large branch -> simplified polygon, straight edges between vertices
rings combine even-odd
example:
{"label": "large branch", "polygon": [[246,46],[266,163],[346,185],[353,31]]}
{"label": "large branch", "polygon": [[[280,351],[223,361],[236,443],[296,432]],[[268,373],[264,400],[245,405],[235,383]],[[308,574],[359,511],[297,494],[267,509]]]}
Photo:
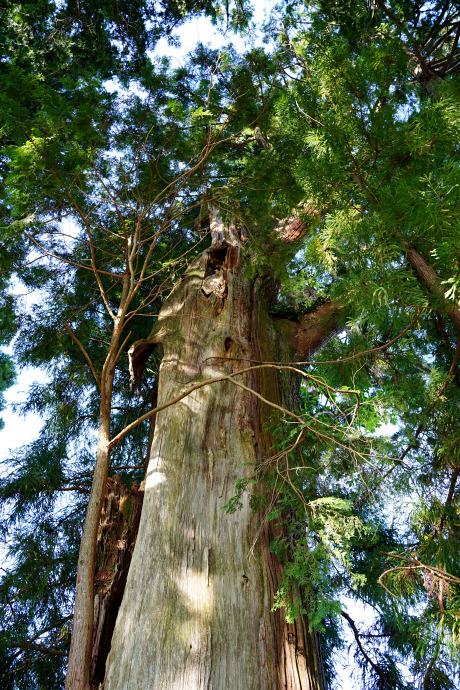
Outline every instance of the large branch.
{"label": "large branch", "polygon": [[360,640],[361,636],[353,620],[343,609],[340,614],[346,619],[350,626],[353,632],[356,641],[360,651],[366,660],[377,674],[383,683],[385,680],[385,674],[383,670],[372,660],[366,652]]}
{"label": "large branch", "polygon": [[343,311],[343,306],[335,300],[330,300],[318,306],[319,307],[303,316],[299,324],[297,324],[292,335],[292,343],[295,353],[296,360],[301,360],[310,359],[311,355],[328,341],[331,337],[337,333],[340,327],[340,322],[339,318]]}
{"label": "large branch", "polygon": [[417,250],[411,247],[406,252],[406,257],[420,283],[426,287],[431,294],[438,298],[440,298],[445,306],[447,315],[449,316],[459,336],[460,336],[460,309],[457,303],[453,303],[445,298],[445,292],[443,289],[441,279],[434,270]]}

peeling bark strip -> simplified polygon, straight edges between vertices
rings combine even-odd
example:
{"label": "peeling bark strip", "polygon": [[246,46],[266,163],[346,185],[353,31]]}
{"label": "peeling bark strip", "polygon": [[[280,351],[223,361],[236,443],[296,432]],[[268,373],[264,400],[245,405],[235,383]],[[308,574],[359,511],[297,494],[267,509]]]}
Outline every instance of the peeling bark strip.
{"label": "peeling bark strip", "polygon": [[144,494],[143,488],[139,489],[135,483],[130,490],[120,482],[119,474],[115,478],[107,478],[106,490],[99,531],[96,558],[96,571],[94,580],[95,592],[95,603],[93,637],[93,649],[91,661],[90,678],[91,686],[97,688],[104,678],[106,660],[108,653],[118,611],[121,603],[138,530]]}
{"label": "peeling bark strip", "polygon": [[[291,626],[286,623],[283,611],[270,612],[283,568],[269,549],[273,526],[262,524],[245,494],[242,509],[228,516],[222,508],[234,494],[236,480],[248,474],[247,464],[254,464],[271,453],[272,441],[265,428],[273,413],[250,393],[226,380],[197,390],[174,405],[158,412],[138,536],[106,666],[104,690],[325,690],[317,634],[309,631],[306,618]],[[158,405],[162,405],[197,383],[242,369],[252,360],[282,361],[293,357],[292,335],[296,325],[288,321],[274,321],[269,315],[269,297],[273,291],[269,281],[243,278],[243,256],[235,228],[212,227],[213,245],[193,262],[165,302],[151,337],[138,345],[142,350],[161,342],[164,352],[159,378]],[[242,374],[242,383],[272,401],[289,402],[279,391],[289,380],[269,368]],[[286,386],[287,394],[295,388]]]}

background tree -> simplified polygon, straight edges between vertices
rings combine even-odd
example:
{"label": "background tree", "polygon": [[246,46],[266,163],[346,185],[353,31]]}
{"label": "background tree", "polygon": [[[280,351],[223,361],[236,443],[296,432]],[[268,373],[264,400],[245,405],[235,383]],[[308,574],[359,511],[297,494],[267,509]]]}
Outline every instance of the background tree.
{"label": "background tree", "polygon": [[[357,549],[352,559],[366,576],[366,582],[355,580],[342,543],[352,536],[338,533],[342,548],[333,552],[330,542],[338,515],[331,514],[328,526],[317,516],[321,538],[313,552],[322,558],[326,547],[334,561],[338,589],[345,586],[376,606],[375,628],[363,632],[345,615],[357,640],[357,653],[368,679],[379,687],[404,687],[411,681],[426,687],[454,687],[457,661],[455,644],[458,567],[455,558],[455,528],[444,523],[444,515],[455,509],[457,472],[455,419],[458,407],[457,365],[458,339],[456,286],[458,263],[455,251],[458,241],[458,82],[438,73],[435,91],[423,79],[414,81],[414,45],[427,41],[438,42],[440,71],[450,64],[454,75],[458,51],[454,36],[459,26],[455,7],[441,6],[423,12],[414,3],[341,14],[344,4],[324,4],[309,18],[314,22],[305,30],[302,15],[285,20],[281,43],[291,55],[277,109],[278,117],[268,126],[275,147],[280,139],[300,152],[293,174],[307,201],[307,209],[319,209],[321,220],[307,238],[303,272],[295,263],[285,289],[287,303],[295,307],[311,299],[313,292],[345,300],[349,327],[347,338],[322,353],[322,358],[345,361],[318,370],[331,385],[364,386],[360,397],[373,405],[369,431],[388,409],[401,426],[393,440],[393,462],[379,469],[379,463],[365,467],[353,459],[353,474],[349,460],[336,450],[335,461],[324,451],[319,469],[315,468],[297,514],[314,509],[318,479],[326,476],[321,492],[335,486],[333,495],[352,502],[356,517],[369,519],[377,538],[376,549]],[[332,596],[330,571],[317,567],[317,579],[311,577],[313,541],[302,544],[290,577],[302,580],[313,594],[323,592],[325,611]],[[400,339],[388,350],[384,344],[404,328],[421,307],[413,340]],[[406,681],[398,673],[397,662],[406,659],[415,680]],[[404,520],[385,523],[384,515],[394,499],[392,514],[404,514]],[[306,399],[316,417],[322,408],[310,394]],[[360,349],[376,350],[365,358],[355,356]],[[345,420],[343,408],[336,408],[337,421]],[[288,485],[289,500],[300,501]],[[376,590],[377,582],[392,591]]]}

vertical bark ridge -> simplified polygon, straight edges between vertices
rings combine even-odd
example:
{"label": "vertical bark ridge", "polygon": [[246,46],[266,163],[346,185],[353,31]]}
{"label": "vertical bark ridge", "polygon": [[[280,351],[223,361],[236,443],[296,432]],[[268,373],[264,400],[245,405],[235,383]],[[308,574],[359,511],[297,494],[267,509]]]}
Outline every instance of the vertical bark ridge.
{"label": "vertical bark ridge", "polygon": [[[272,655],[274,670],[271,687],[283,690],[321,690],[325,685],[318,634],[310,628],[307,616],[299,617],[294,624],[287,624],[284,609],[271,611],[283,574],[283,566],[269,548],[274,537],[286,536],[286,527],[264,522],[262,515],[262,528],[260,542],[263,565],[266,574],[267,594],[264,610],[266,633],[272,637]],[[296,337],[292,339],[293,323],[283,320],[273,323],[269,316],[266,306],[270,301],[268,284],[264,296],[262,291],[256,292],[256,300],[265,302],[265,308],[255,308],[252,328],[256,352],[254,357],[259,361],[290,361],[295,354],[312,353],[337,327],[337,318],[341,307],[330,302],[304,318],[299,326],[294,329]],[[266,399],[294,410],[298,404],[299,380],[291,373],[264,369],[255,371],[254,388]],[[253,416],[258,440],[257,449],[260,462],[272,455],[275,440],[268,430],[272,422],[272,411],[266,406],[260,405],[253,396]]]}

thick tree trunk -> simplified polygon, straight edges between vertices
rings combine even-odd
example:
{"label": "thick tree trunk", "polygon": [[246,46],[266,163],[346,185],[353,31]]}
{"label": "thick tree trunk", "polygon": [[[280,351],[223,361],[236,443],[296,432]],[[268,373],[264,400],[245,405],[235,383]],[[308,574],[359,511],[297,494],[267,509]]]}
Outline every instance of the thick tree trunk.
{"label": "thick tree trunk", "polygon": [[[270,551],[271,529],[249,505],[249,495],[243,495],[241,508],[230,516],[222,509],[235,492],[235,482],[250,472],[250,466],[271,454],[272,441],[265,426],[273,411],[247,391],[228,381],[204,387],[158,414],[138,536],[106,667],[104,690],[311,690],[324,690],[318,637],[304,618],[289,626],[282,611],[270,612],[283,568]],[[229,374],[257,360],[273,361],[292,358],[296,346],[291,322],[273,320],[268,312],[271,283],[259,279],[244,278],[240,242],[233,232],[215,232],[213,246],[193,263],[165,302],[150,341],[141,342],[135,359],[140,362],[154,343],[162,343],[164,354],[159,377],[159,404],[166,402],[201,380]],[[279,402],[283,383],[272,369],[235,378],[273,402]]]}

